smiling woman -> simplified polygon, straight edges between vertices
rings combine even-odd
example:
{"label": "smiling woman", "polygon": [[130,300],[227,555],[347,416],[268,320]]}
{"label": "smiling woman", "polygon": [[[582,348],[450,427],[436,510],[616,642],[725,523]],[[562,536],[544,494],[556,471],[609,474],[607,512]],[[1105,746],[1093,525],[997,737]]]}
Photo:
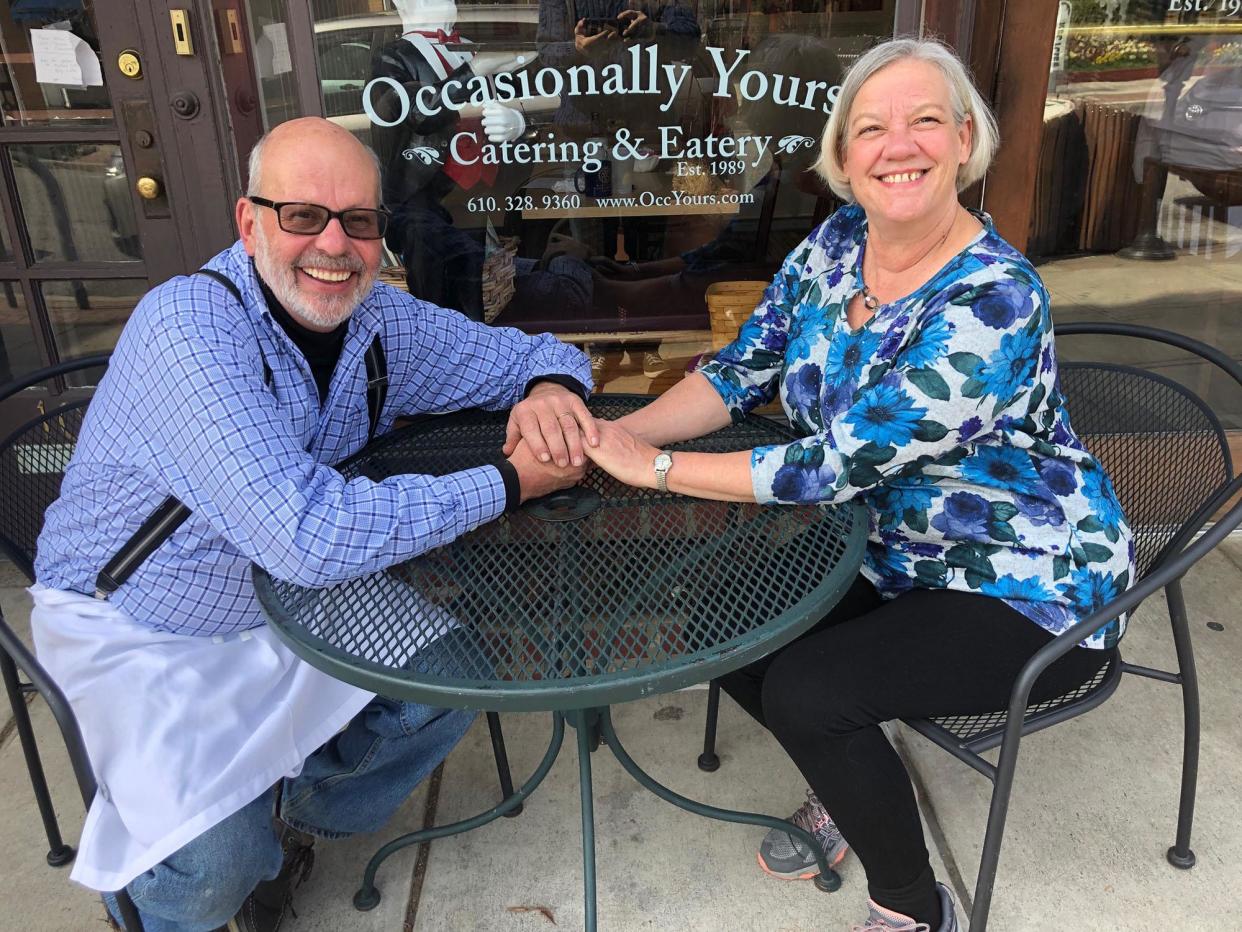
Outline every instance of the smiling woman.
{"label": "smiling woman", "polygon": [[[824,134],[818,169],[837,194],[851,201],[795,248],[736,339],[709,364],[640,412],[601,427],[601,444],[587,455],[624,481],[654,487],[653,461],[661,446],[705,432],[779,396],[800,441],[725,455],[675,453],[664,478],[670,490],[703,497],[774,504],[864,501],[873,515],[864,569],[848,596],[797,643],[720,681],[721,686],[777,737],[812,786],[808,801],[793,819],[810,827],[833,863],[853,846],[866,870],[872,900],[868,929],[957,931],[952,897],[933,876],[909,779],[878,725],[892,718],[975,713],[1005,706],[1013,675],[1033,653],[1127,586],[1132,576],[1130,532],[1107,477],[1073,432],[1060,394],[1048,296],[1032,265],[997,234],[988,216],[962,208],[956,193],[984,174],[997,146],[996,125],[955,55],[933,41],[897,40],[863,54],[848,74]],[[1058,695],[1085,682],[1110,659],[1125,626],[1121,618],[1051,666],[1040,686]],[[815,858],[797,840],[777,830],[763,839],[758,858],[765,871],[784,877],[811,877]]]}

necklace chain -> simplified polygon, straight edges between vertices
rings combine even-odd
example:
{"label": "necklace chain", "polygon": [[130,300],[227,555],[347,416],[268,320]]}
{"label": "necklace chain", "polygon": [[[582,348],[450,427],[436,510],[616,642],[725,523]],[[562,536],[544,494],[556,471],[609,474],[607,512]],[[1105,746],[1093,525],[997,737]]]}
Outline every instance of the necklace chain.
{"label": "necklace chain", "polygon": [[[861,267],[859,282],[864,305],[868,310],[875,311],[880,307],[880,301],[871,291],[861,277]],[[909,268],[913,268],[922,262],[945,242],[956,223],[956,216],[940,239],[931,247],[914,263]]]}

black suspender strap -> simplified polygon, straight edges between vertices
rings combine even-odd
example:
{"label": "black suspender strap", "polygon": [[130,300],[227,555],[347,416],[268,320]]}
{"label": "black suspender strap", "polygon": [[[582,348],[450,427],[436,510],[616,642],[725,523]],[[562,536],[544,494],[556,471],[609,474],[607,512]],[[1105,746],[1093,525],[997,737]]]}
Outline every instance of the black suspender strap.
{"label": "black suspender strap", "polygon": [[[122,585],[155,550],[164,543],[190,515],[190,509],[173,496],[168,496],[154,511],[97,576],[95,598],[106,599]],[[381,340],[377,333],[365,354],[365,364],[367,376],[367,399],[369,418],[368,442],[374,438],[386,397],[388,382],[386,363]],[[212,269],[202,268],[196,273],[208,276],[223,284],[241,304],[242,296],[236,284],[224,274]],[[264,384],[271,388],[273,376],[271,368],[263,359]]]}
{"label": "black suspender strap", "polygon": [[106,599],[129,578],[132,574],[190,515],[190,509],[173,496],[168,496],[155,510],[97,576],[95,598]]}
{"label": "black suspender strap", "polygon": [[386,360],[379,335],[377,334],[365,353],[365,364],[367,376],[367,399],[369,418],[368,442],[373,439],[380,420],[388,386]]}

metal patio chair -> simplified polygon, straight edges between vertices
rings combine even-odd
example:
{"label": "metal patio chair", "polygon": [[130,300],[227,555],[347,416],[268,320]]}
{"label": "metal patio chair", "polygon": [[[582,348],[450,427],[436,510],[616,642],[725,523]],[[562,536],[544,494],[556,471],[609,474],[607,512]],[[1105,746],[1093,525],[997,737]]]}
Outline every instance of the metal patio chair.
{"label": "metal patio chair", "polygon": [[[1007,709],[990,714],[905,721],[908,726],[991,780],[994,786],[970,920],[971,932],[985,932],[1020,743],[1024,736],[1085,713],[1105,701],[1116,689],[1124,672],[1181,686],[1184,722],[1182,779],[1175,841],[1166,856],[1172,866],[1188,870],[1196,861],[1190,842],[1197,778],[1200,730],[1198,682],[1181,581],[1186,572],[1242,522],[1242,500],[1195,539],[1221,508],[1242,488],[1242,477],[1234,477],[1225,430],[1209,406],[1189,389],[1157,373],[1126,364],[1062,361],[1059,372],[1074,429],[1109,473],[1135,536],[1137,571],[1134,583],[1124,594],[1055,638],[1029,660],[1014,683]],[[1027,699],[1041,672],[1085,638],[1161,589],[1166,593],[1178,670],[1164,671],[1116,660],[1080,689],[1053,700],[1031,705]],[[1212,368],[1207,371],[1242,387],[1242,368],[1218,349],[1175,333],[1143,326],[1106,323],[1058,324],[1057,338],[1082,335],[1130,338],[1185,351]],[[704,747],[698,766],[709,773],[720,766],[714,747],[720,687],[713,681],[709,694]],[[980,755],[999,747],[996,766]]]}
{"label": "metal patio chair", "polygon": [[[48,385],[48,394],[31,393],[32,417],[27,416],[0,441],[0,551],[33,583],[35,546],[46,509],[59,494],[63,471],[73,451],[91,395],[89,389],[74,389],[67,377],[106,368],[110,355],[102,354],[71,360],[40,370],[0,388],[0,406],[38,386]],[[60,729],[85,807],[89,809],[96,793],[96,782],[76,718],[64,695],[27,646],[0,614],[0,669],[49,846],[47,862],[54,867],[70,863],[76,851],[62,840],[30,718],[25,694],[36,691],[48,705]],[[142,923],[127,893],[118,893],[118,905],[127,930],[142,932]],[[19,670],[30,679],[25,684],[19,680]]]}
{"label": "metal patio chair", "polygon": [[[0,440],[0,552],[33,584],[35,549],[46,509],[58,497],[64,469],[71,457],[93,389],[71,385],[73,376],[106,368],[111,354],[99,354],[66,361],[0,386],[0,408],[5,411],[27,397],[28,414],[16,416],[18,425]],[[96,783],[77,721],[62,692],[0,612],[0,675],[9,699],[31,783],[48,842],[47,864],[59,867],[72,862],[76,852],[62,838],[30,718],[26,695],[35,691],[47,701],[61,731],[85,806],[89,809],[96,790]],[[486,716],[503,799],[510,797],[514,792],[499,716],[491,711]],[[127,894],[122,890],[117,896],[127,930],[141,932],[142,925]],[[513,818],[523,810],[520,804],[505,814]],[[44,384],[49,388],[47,394],[28,391]],[[19,670],[30,680],[22,683]]]}

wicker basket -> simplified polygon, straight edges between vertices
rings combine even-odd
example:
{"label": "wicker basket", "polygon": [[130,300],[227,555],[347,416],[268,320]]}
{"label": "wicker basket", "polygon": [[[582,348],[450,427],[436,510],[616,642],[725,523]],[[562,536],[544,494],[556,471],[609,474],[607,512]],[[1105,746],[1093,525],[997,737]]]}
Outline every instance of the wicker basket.
{"label": "wicker basket", "polygon": [[706,289],[705,298],[708,309],[714,349],[720,349],[735,339],[741,326],[750,316],[760,302],[769,282],[753,280],[721,281],[713,283]]}

